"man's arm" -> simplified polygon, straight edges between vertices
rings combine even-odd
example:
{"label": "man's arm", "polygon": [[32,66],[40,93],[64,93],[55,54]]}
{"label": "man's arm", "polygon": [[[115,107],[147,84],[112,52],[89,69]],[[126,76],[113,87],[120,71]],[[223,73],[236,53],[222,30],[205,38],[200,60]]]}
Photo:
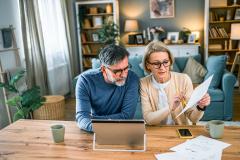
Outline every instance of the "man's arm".
{"label": "man's arm", "polygon": [[121,107],[121,112],[119,113],[108,115],[100,115],[102,116],[96,115],[92,115],[92,118],[97,119],[132,119],[134,116],[136,109],[137,104],[139,97],[139,79],[136,74],[132,74],[129,81],[126,82],[127,88],[123,101],[122,108]]}
{"label": "man's arm", "polygon": [[80,128],[87,131],[94,131],[92,130],[91,115],[91,105],[89,97],[89,91],[87,86],[86,79],[83,77],[85,76],[80,75],[77,82],[76,87],[76,120],[79,127]]}

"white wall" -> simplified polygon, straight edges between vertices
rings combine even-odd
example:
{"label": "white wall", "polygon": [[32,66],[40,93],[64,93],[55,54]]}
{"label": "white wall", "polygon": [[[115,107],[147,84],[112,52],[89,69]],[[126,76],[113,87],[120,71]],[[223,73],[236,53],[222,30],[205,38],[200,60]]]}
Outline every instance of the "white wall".
{"label": "white wall", "polygon": [[[0,0],[0,28],[4,28],[10,26],[8,25],[12,25],[15,29],[15,34],[17,42],[17,46],[18,46],[21,59],[21,62],[22,66],[25,66],[24,61],[24,56],[22,38],[21,30],[20,17],[19,3],[18,0]],[[15,67],[15,60],[13,54],[14,53],[10,51],[8,52],[0,52],[1,64],[2,62],[3,69],[10,69],[14,67]],[[0,91],[0,129],[8,124],[5,107],[4,108],[4,103],[2,91]],[[3,47],[2,33],[0,33],[0,50],[4,48]]]}

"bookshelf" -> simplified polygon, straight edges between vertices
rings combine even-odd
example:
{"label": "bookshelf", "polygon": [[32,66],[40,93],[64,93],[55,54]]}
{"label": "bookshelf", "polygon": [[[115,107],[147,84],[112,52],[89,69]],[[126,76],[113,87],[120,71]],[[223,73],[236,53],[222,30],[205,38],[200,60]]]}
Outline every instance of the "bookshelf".
{"label": "bookshelf", "polygon": [[207,58],[208,57],[212,55],[223,55],[223,54],[227,55],[228,59],[226,64],[228,69],[231,68],[231,64],[232,64],[236,53],[238,50],[238,45],[237,47],[238,42],[235,40],[231,40],[230,36],[231,28],[231,24],[234,23],[240,23],[240,19],[236,17],[236,12],[240,10],[240,1],[238,0],[237,4],[233,4],[233,0],[205,0],[205,20],[204,24],[205,28],[205,37],[204,41],[205,45],[204,44],[205,52],[205,62]]}
{"label": "bookshelf", "polygon": [[97,57],[100,50],[103,46],[104,44],[99,39],[98,32],[106,22],[110,20],[114,21],[114,23],[118,24],[118,17],[119,13],[118,8],[118,0],[79,0],[75,2],[76,12],[77,29],[78,37],[78,44],[81,72],[83,71],[91,68],[91,59]]}

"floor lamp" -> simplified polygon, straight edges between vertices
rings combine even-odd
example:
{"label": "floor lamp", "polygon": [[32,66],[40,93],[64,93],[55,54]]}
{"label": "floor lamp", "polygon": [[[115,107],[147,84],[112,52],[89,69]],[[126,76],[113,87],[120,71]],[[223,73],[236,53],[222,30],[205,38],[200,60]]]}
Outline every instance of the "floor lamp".
{"label": "floor lamp", "polygon": [[240,31],[239,33],[240,29],[240,23],[233,23],[235,24],[231,24],[231,35],[230,39],[232,39],[229,41],[234,40],[238,40],[238,50],[235,55],[234,61],[232,66],[231,71],[233,74],[236,65],[238,65],[239,66],[238,71],[238,85],[240,90]]}

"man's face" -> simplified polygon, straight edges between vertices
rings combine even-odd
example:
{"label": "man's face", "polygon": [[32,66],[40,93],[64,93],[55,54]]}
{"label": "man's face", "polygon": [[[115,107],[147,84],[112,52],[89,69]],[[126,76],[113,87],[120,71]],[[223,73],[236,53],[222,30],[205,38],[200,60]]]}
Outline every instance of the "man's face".
{"label": "man's face", "polygon": [[128,61],[128,57],[126,56],[123,60],[116,64],[109,66],[108,67],[104,66],[104,70],[106,74],[106,76],[109,82],[110,82],[118,86],[123,86],[125,84],[128,73],[129,66]]}

